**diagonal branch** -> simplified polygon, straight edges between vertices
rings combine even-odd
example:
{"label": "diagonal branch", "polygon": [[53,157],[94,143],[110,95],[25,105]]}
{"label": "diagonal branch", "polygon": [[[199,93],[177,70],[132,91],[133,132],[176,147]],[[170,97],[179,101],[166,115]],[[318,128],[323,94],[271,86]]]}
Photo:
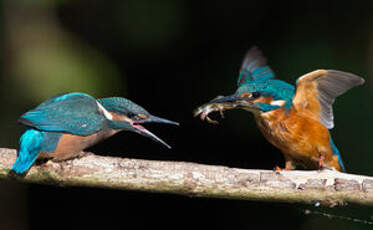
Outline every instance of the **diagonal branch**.
{"label": "diagonal branch", "polygon": [[169,193],[193,196],[277,202],[320,204],[328,206],[343,205],[350,203],[373,206],[373,177],[348,174],[329,170],[317,171],[291,171],[275,172],[268,170],[251,170],[198,164],[194,163],[144,160],[98,156],[91,154],[81,158],[58,163],[50,161],[40,166],[33,166],[25,177],[10,175],[9,170],[16,157],[16,150],[0,148],[0,179],[16,179],[20,181],[35,183],[51,184],[61,186],[83,186],[165,193]]}

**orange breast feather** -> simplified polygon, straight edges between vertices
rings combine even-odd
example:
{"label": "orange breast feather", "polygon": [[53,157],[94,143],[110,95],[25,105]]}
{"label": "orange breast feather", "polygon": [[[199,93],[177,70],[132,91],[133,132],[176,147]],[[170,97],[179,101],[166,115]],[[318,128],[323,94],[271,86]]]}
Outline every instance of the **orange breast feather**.
{"label": "orange breast feather", "polygon": [[330,136],[329,131],[319,122],[307,116],[303,116],[302,113],[298,113],[293,107],[290,112],[286,112],[285,108],[281,108],[276,110],[260,114],[256,116],[257,123],[260,129],[269,142],[281,150],[284,155],[286,161],[291,161],[296,165],[302,165],[308,168],[314,168],[318,167],[318,163],[321,155],[325,157],[326,164],[334,162],[332,151],[329,140]]}
{"label": "orange breast feather", "polygon": [[39,158],[52,158],[57,161],[64,160],[71,158],[75,156],[85,149],[110,136],[116,133],[116,131],[109,130],[109,131],[95,133],[91,135],[85,136],[76,135],[70,134],[63,134],[58,143],[56,149],[54,153],[41,153]]}

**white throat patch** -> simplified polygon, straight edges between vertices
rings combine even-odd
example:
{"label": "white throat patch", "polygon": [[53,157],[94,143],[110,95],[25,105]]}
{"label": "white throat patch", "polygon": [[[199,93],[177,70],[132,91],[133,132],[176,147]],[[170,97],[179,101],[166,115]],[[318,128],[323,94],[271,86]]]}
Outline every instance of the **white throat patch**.
{"label": "white throat patch", "polygon": [[270,103],[272,105],[276,105],[281,107],[286,104],[286,100],[275,100]]}
{"label": "white throat patch", "polygon": [[97,100],[96,102],[97,104],[100,112],[102,112],[105,117],[109,120],[113,120],[113,117],[110,112],[108,112]]}

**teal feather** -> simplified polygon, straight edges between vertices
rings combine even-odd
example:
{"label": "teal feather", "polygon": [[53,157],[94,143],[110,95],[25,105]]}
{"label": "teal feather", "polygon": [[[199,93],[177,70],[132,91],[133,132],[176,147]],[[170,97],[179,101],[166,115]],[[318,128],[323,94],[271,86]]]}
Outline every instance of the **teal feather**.
{"label": "teal feather", "polygon": [[90,99],[96,99],[91,96],[87,94],[78,92],[73,92],[71,93],[67,93],[54,96],[43,102],[37,107],[40,108],[56,102],[65,100],[70,98],[79,97]]}
{"label": "teal feather", "polygon": [[264,112],[266,112],[280,108],[280,106],[276,105],[267,104],[259,102],[255,103],[255,105],[259,106],[260,110]]}
{"label": "teal feather", "polygon": [[44,137],[41,146],[40,152],[49,153],[54,153],[56,149],[60,139],[63,135],[63,133],[49,132],[44,132]]}
{"label": "teal feather", "polygon": [[33,164],[37,158],[37,157],[40,152],[47,153],[53,153],[55,150],[62,135],[62,133],[52,133],[40,131],[35,129],[29,128],[23,134],[20,139],[19,143],[20,147],[18,153],[16,161],[13,165],[12,170],[17,173],[21,174],[28,170]]}
{"label": "teal feather", "polygon": [[34,109],[27,112],[20,117],[19,122],[27,126],[27,128],[20,139],[20,146],[18,156],[12,168],[17,173],[24,173],[31,167],[37,158],[39,153],[54,153],[62,136],[66,133],[77,135],[89,135],[107,129],[134,130],[129,122],[108,119],[104,114],[103,109],[97,104],[99,103],[107,110],[115,113],[128,115],[129,113],[150,115],[147,111],[140,106],[124,98],[117,97],[105,98],[97,100],[89,95],[82,93],[69,93],[54,97],[42,103]]}
{"label": "teal feather", "polygon": [[[266,63],[266,60],[261,51],[256,47],[252,47],[247,53],[242,64],[239,77],[237,82],[238,88],[235,94],[240,95],[247,92],[258,92],[262,95],[266,97],[273,97],[274,100],[286,100],[285,108],[290,109],[292,105],[292,100],[295,94],[295,87],[292,85],[281,80],[274,79],[275,75],[271,69]],[[266,111],[274,109],[277,107],[263,106],[258,106]]]}
{"label": "teal feather", "polygon": [[18,152],[18,156],[14,164],[13,165],[12,170],[19,174],[21,174],[28,170],[36,160],[38,155],[41,148],[41,146],[45,133],[34,129],[29,129],[24,132],[20,139],[20,147]]}
{"label": "teal feather", "polygon": [[80,93],[71,93],[52,98],[38,106],[38,107],[22,115],[19,122],[27,126],[43,131],[69,133],[79,135],[89,135],[100,131],[105,123],[105,117],[100,113],[95,99],[88,95]]}
{"label": "teal feather", "polygon": [[266,66],[266,60],[262,53],[258,48],[254,46],[247,53],[241,66],[241,68],[237,84],[240,88],[241,85],[247,84],[251,82],[262,82],[275,78],[275,75],[271,69],[267,64]]}
{"label": "teal feather", "polygon": [[107,98],[103,98],[97,99],[98,102],[105,107],[108,111],[117,113],[125,115],[129,113],[142,114],[149,115],[149,112],[145,110],[145,109],[133,102],[125,98],[121,97],[109,97]]}
{"label": "teal feather", "polygon": [[295,94],[295,87],[292,85],[281,80],[278,80],[274,79],[272,80],[268,80],[264,82],[252,82],[241,85],[237,90],[235,94],[237,95],[241,95],[242,93],[249,92],[259,92],[264,96],[269,96],[273,97],[274,100],[285,100],[286,102],[287,103],[283,106],[288,109],[292,106],[292,100]]}

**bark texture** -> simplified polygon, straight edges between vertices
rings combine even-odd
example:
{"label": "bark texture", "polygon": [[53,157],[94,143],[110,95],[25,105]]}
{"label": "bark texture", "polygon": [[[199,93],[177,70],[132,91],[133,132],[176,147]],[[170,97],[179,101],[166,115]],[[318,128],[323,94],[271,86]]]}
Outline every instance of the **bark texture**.
{"label": "bark texture", "polygon": [[16,158],[16,150],[12,149],[0,148],[0,180],[17,180],[25,182],[48,184],[59,186],[83,186],[142,191],[177,194],[191,196],[276,202],[320,204],[326,206],[346,205],[350,203],[373,206],[373,177],[348,174],[329,170],[315,171],[286,171],[276,172],[269,170],[251,170],[199,164],[195,163],[145,160],[110,157],[106,157],[89,154],[81,158],[58,163],[49,161],[39,166],[33,166],[25,176],[20,176],[10,173],[10,169]]}

